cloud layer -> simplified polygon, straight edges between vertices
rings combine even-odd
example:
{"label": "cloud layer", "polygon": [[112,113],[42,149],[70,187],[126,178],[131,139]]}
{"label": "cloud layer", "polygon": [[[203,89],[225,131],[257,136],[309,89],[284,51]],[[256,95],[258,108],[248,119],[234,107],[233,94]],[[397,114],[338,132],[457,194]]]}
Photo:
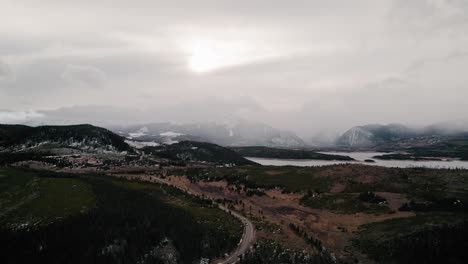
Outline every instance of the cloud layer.
{"label": "cloud layer", "polygon": [[357,124],[398,122],[410,124],[424,124],[464,117],[468,111],[464,98],[468,98],[468,75],[464,73],[468,67],[468,3],[463,0],[435,0],[279,1],[258,0],[251,2],[209,0],[205,1],[59,1],[55,0],[33,1],[3,0],[0,5],[0,104],[3,108],[19,112],[83,105],[104,105],[150,111],[154,121],[220,119],[232,116],[263,121],[273,125],[309,134],[325,131],[340,131]]}

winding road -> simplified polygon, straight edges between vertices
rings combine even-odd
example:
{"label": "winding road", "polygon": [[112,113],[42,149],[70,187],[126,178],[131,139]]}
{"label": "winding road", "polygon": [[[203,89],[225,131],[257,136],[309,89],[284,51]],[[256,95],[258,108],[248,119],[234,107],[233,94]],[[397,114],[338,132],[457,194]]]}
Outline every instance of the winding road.
{"label": "winding road", "polygon": [[232,264],[236,263],[241,255],[245,254],[253,243],[255,239],[255,229],[253,224],[245,217],[235,212],[228,209],[221,205],[218,205],[220,209],[231,214],[242,222],[244,227],[244,231],[242,237],[238,246],[233,252],[222,260],[216,263],[219,264]]}
{"label": "winding road", "polygon": [[[216,264],[234,264],[238,261],[240,256],[246,253],[254,242],[255,240],[255,230],[254,226],[250,220],[240,214],[233,211],[219,204],[218,203],[218,207],[222,210],[230,214],[239,219],[242,223],[244,227],[244,231],[241,239],[236,249],[222,260],[216,262]],[[169,185],[179,189],[180,190],[190,193],[189,189],[186,189],[176,185],[175,184],[159,178],[153,178],[149,179],[146,179],[147,181],[154,182],[154,181]]]}

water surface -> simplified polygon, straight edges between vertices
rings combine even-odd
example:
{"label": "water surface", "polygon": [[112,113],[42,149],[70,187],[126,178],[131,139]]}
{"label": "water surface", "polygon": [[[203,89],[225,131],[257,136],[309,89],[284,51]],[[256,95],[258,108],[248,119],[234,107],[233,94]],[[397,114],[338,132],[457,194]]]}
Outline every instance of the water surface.
{"label": "water surface", "polygon": [[[468,169],[468,161],[463,161],[454,159],[450,160],[432,161],[423,161],[401,160],[382,160],[374,159],[372,157],[389,153],[375,152],[321,152],[319,153],[349,156],[356,161],[320,160],[275,159],[249,157],[246,158],[262,165],[283,166],[298,166],[302,167],[311,166],[318,166],[342,164],[362,164],[387,167],[409,168],[412,167],[441,168],[453,168]],[[375,161],[375,163],[363,162],[367,159],[371,159]]]}

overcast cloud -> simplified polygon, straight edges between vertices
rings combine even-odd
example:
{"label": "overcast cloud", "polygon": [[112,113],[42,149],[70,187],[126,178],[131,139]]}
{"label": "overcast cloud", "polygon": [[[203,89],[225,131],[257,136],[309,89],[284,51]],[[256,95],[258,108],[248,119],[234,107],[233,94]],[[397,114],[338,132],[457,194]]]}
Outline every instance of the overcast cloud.
{"label": "overcast cloud", "polygon": [[[239,118],[256,120],[298,132],[303,135],[344,130],[351,126],[369,123],[399,123],[417,125],[466,118],[468,111],[468,73],[468,0],[432,0],[274,1],[270,0],[240,1],[213,0],[209,1],[134,1],[0,0],[0,109],[7,109],[0,116],[0,122],[14,122],[16,112],[19,122],[44,110],[75,106],[107,106],[148,114],[140,121],[178,121],[221,120],[225,118]],[[109,118],[96,112],[90,119]],[[86,121],[86,116],[81,116],[79,121]]]}

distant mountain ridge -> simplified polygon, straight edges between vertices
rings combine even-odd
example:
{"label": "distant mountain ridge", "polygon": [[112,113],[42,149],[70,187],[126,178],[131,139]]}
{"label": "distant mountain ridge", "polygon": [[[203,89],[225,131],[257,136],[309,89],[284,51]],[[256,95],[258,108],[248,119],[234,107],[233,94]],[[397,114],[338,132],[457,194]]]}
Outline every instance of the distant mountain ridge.
{"label": "distant mountain ridge", "polygon": [[353,127],[347,131],[341,136],[337,140],[337,146],[360,147],[367,147],[384,144],[394,141],[398,141],[409,137],[416,136],[418,132],[399,124],[382,125],[376,124],[370,124],[372,125],[359,126]]}
{"label": "distant mountain ridge", "polygon": [[[256,163],[246,159],[234,151],[230,149],[217,145],[203,142],[183,141],[178,143],[172,142],[174,144],[143,144],[148,142],[144,142],[128,140],[104,128],[94,126],[85,124],[86,125],[52,126],[43,126],[33,127],[22,125],[0,125],[0,159],[10,156],[15,153],[44,154],[63,155],[85,153],[110,154],[108,153],[120,154],[131,154],[132,156],[149,154],[157,157],[174,161],[182,161],[207,163],[225,166],[246,165],[255,165]],[[175,133],[166,133],[167,136],[180,136]],[[33,154],[26,157],[35,157]]]}
{"label": "distant mountain ridge", "polygon": [[468,127],[461,125],[454,125],[451,123],[439,123],[419,129],[412,129],[398,124],[386,125],[370,125],[353,127],[347,131],[337,140],[336,147],[341,148],[370,150],[398,152],[405,152],[411,154],[386,156],[386,158],[395,158],[404,159],[406,156],[419,159],[428,157],[468,159]]}
{"label": "distant mountain ridge", "polygon": [[287,148],[302,147],[306,145],[304,141],[292,132],[279,130],[260,123],[246,122],[224,123],[206,123],[181,124],[165,123],[157,123],[145,124],[137,126],[108,127],[113,131],[118,134],[125,137],[143,141],[172,142],[178,142],[186,140],[203,142],[207,142],[224,146],[254,146],[283,147]]}
{"label": "distant mountain ridge", "polygon": [[83,150],[102,151],[131,151],[132,149],[129,145],[124,142],[124,138],[119,136],[104,128],[85,124],[83,125],[57,126],[43,126],[33,127],[22,125],[0,125],[0,147],[6,149],[20,150],[24,149],[35,148],[46,145],[54,145],[59,147],[74,148]]}

